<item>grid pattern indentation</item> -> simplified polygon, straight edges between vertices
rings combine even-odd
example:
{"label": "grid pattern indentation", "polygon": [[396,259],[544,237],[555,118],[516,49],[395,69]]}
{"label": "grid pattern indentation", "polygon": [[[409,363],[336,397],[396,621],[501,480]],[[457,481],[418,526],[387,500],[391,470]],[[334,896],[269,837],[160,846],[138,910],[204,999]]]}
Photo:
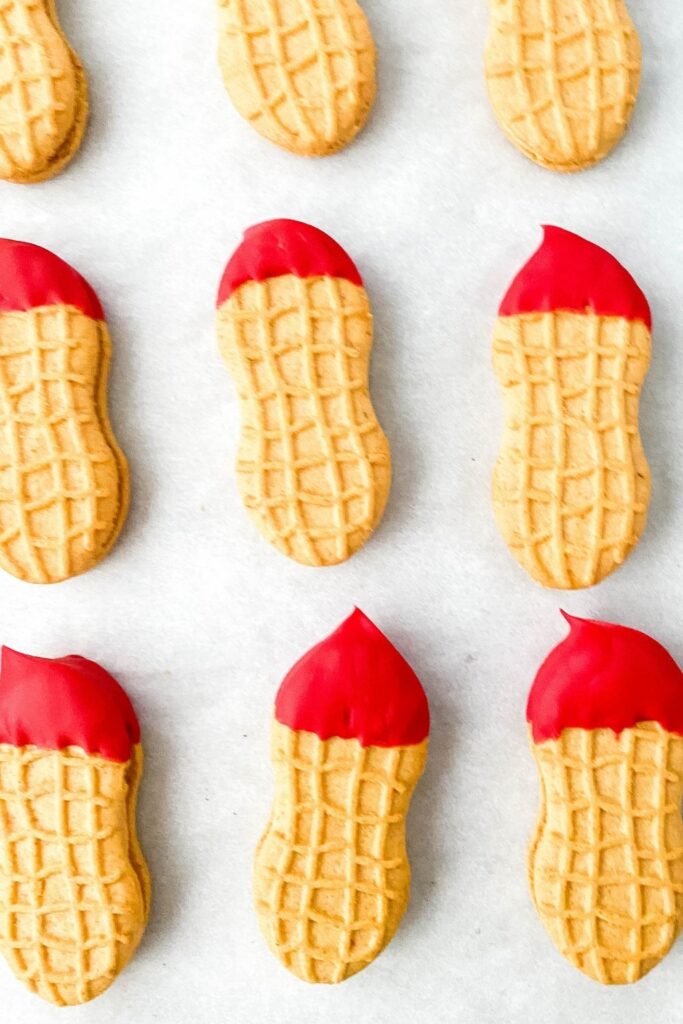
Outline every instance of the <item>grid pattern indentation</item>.
{"label": "grid pattern indentation", "polygon": [[26,312],[0,313],[0,566],[20,578],[41,584],[64,579],[95,564],[108,547],[119,528],[124,501],[124,470],[122,458],[111,436],[104,401],[104,380],[110,355],[107,329],[72,307],[45,306]]}
{"label": "grid pattern indentation", "polygon": [[273,758],[276,776],[276,797],[272,818],[256,853],[255,874],[256,907],[260,923],[271,949],[293,973],[308,982],[338,983],[368,965],[390,941],[408,904],[410,870],[405,847],[405,820],[412,793],[425,765],[427,745],[391,748],[363,747],[355,740],[328,740],[275,723]]}
{"label": "grid pattern indentation", "polygon": [[651,335],[643,323],[588,313],[554,312],[498,318],[494,340],[494,366],[505,395],[506,423],[502,450],[494,474],[494,504],[497,521],[511,551],[532,576],[546,586],[571,589],[595,584],[624,561],[644,530],[650,493],[650,476],[638,430],[639,393],[650,362]]}
{"label": "grid pattern indentation", "polygon": [[85,1003],[106,989],[129,959],[140,939],[146,917],[144,882],[137,874],[130,851],[136,841],[129,833],[132,815],[129,803],[135,796],[130,766],[89,756],[77,748],[54,751],[0,744],[0,949],[16,976],[32,990],[57,1006]]}
{"label": "grid pattern indentation", "polygon": [[51,17],[51,5],[45,0],[0,0],[0,168],[0,176],[9,179],[39,173],[50,164],[75,126],[80,75],[68,46]]}
{"label": "grid pattern indentation", "polygon": [[636,982],[666,954],[678,932],[683,908],[683,828],[680,809],[683,781],[683,738],[668,733],[656,723],[643,723],[618,735],[608,729],[565,729],[560,738],[533,747],[542,779],[543,805],[537,835],[530,854],[530,881],[535,905],[556,946],[575,966],[604,984]]}
{"label": "grid pattern indentation", "polygon": [[561,169],[579,168],[602,158],[624,133],[638,93],[641,62],[639,37],[622,0],[493,0],[492,21],[486,56],[487,82],[494,110],[505,131],[521,150],[539,162]]}

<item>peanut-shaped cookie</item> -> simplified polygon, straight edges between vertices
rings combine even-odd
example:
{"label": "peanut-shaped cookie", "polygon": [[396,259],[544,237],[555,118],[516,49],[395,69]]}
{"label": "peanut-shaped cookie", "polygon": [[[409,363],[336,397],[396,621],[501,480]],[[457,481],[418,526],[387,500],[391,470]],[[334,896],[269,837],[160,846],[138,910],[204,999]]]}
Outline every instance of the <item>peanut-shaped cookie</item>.
{"label": "peanut-shaped cookie", "polygon": [[242,408],[242,430],[237,467],[238,485],[247,511],[263,535],[284,554],[305,565],[320,566],[343,562],[363,545],[382,516],[390,487],[391,469],[389,445],[373,411],[368,386],[368,367],[372,343],[372,319],[368,298],[357,269],[342,248],[322,231],[297,221],[277,220],[251,227],[226,268],[218,295],[218,332],[220,348],[235,381]]}
{"label": "peanut-shaped cookie", "polygon": [[55,175],[70,161],[81,143],[88,115],[87,81],[81,63],[69,44],[59,24],[54,0],[4,0],[0,6],[0,178],[19,183],[37,182]]}
{"label": "peanut-shaped cookie", "polygon": [[531,690],[527,712],[534,754],[540,775],[542,804],[537,829],[529,854],[529,876],[533,902],[555,946],[576,967],[603,985],[637,982],[667,954],[683,923],[683,826],[680,809],[683,792],[683,673],[661,644],[642,633],[625,627],[566,616],[572,632],[543,663]]}
{"label": "peanut-shaped cookie", "polygon": [[0,239],[0,566],[22,580],[40,584],[61,581],[90,569],[109,552],[124,522],[128,504],[128,473],[126,461],[114,438],[107,413],[107,381],[111,345],[101,305],[89,284],[59,257],[33,244]]}
{"label": "peanut-shaped cookie", "polygon": [[338,150],[350,142],[365,125],[375,97],[375,47],[367,19],[356,0],[227,0],[219,0],[219,60],[226,88],[237,110],[261,135],[292,153],[310,156],[323,156]]}
{"label": "peanut-shaped cookie", "polygon": [[548,587],[575,589],[594,585],[623,563],[645,529],[650,493],[650,474],[638,431],[639,397],[651,356],[651,317],[647,300],[629,273],[607,251],[561,228],[546,227],[543,244],[515,279],[501,305],[494,335],[494,367],[504,394],[506,422],[502,449],[494,472],[493,497],[497,524],[513,555],[534,579]]}
{"label": "peanut-shaped cookie", "polygon": [[620,140],[628,124],[637,97],[641,68],[640,39],[622,0],[490,0],[491,23],[485,61],[487,85],[493,110],[505,134],[522,153],[541,165],[557,171],[579,171],[603,159]]}
{"label": "peanut-shaped cookie", "polygon": [[136,802],[143,761],[139,727],[132,705],[120,685],[100,666],[76,655],[58,659],[36,658],[3,649],[0,682],[0,951],[15,974],[30,990],[56,1006],[82,1005],[105,991],[130,960],[140,942],[148,918],[151,891],[148,872],[136,835]]}
{"label": "peanut-shaped cookie", "polygon": [[412,794],[425,766],[429,728],[428,700],[416,675],[392,644],[363,613],[357,610],[332,635],[308,652],[287,675],[277,695],[272,744],[276,791],[271,818],[256,852],[254,881],[256,908],[260,926],[273,953],[299,978],[310,983],[339,983],[368,966],[390,942],[406,909],[409,900],[410,870],[405,841],[406,818]]}

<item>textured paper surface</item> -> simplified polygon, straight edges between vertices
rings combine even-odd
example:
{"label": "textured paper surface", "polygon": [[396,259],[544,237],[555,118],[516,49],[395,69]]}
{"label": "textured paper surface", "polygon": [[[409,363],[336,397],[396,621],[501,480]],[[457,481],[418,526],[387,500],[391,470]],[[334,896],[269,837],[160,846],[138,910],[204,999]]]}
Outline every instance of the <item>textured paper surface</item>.
{"label": "textured paper surface", "polygon": [[[123,0],[112,7],[90,0],[60,0],[64,23],[90,72],[93,120],[81,154],[64,176],[43,186],[0,188],[2,233],[51,247],[87,275],[107,310],[114,348],[111,396],[112,423],[132,466],[133,506],[122,540],[100,568],[68,584],[36,589],[5,576],[0,579],[1,640],[50,657],[74,651],[103,662],[126,685],[141,715],[147,758],[138,822],[155,881],[154,918],[134,962],[103,999],[68,1016],[89,1024],[212,1021],[391,1024],[498,1024],[618,1024],[627,1019],[681,1020],[682,939],[661,966],[631,990],[603,990],[561,961],[530,906],[524,858],[537,808],[537,775],[525,742],[524,701],[538,662],[566,632],[557,609],[621,621],[653,632],[683,663],[683,421],[681,417],[683,273],[680,110],[683,13],[677,0],[630,3],[644,42],[644,82],[632,129],[608,162],[578,177],[558,177],[527,162],[501,136],[485,99],[481,58],[486,30],[486,4],[366,2],[380,52],[378,106],[359,142],[335,158],[309,163],[280,152],[249,130],[228,104],[215,62],[214,5],[208,0]],[[311,989],[289,976],[266,949],[251,909],[251,854],[267,818],[273,786],[268,760],[269,713],[276,687],[293,660],[338,624],[356,602],[363,607],[407,655],[430,693],[434,722],[431,757],[410,811],[409,840],[415,882],[410,908],[396,939],[373,966],[338,989]],[[643,437],[654,475],[652,517],[644,539],[625,567],[593,591],[566,595],[541,590],[514,562],[495,528],[488,495],[503,414],[490,356],[494,313],[508,281],[537,245],[542,221],[556,222],[590,237],[622,258],[653,302],[654,364],[644,392]],[[212,303],[224,264],[246,224],[280,215],[311,220],[347,246],[364,274],[377,319],[373,377],[376,407],[394,449],[395,484],[386,516],[374,539],[347,565],[327,570],[306,570],[279,556],[249,524],[238,497],[232,467],[238,436],[238,402],[216,346]],[[38,1024],[54,1020],[54,1011],[25,993],[0,963],[2,1020]]]}

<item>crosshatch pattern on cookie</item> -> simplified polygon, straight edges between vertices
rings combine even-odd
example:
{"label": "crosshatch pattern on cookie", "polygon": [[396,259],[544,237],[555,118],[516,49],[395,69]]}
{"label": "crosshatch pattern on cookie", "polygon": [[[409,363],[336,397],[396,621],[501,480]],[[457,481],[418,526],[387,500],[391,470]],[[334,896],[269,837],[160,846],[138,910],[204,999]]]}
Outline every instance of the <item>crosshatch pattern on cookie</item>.
{"label": "crosshatch pattern on cookie", "polygon": [[141,767],[95,758],[74,747],[59,752],[0,744],[0,949],[18,978],[39,995],[57,1005],[81,1004],[103,992],[132,956],[141,936],[147,914],[147,884],[135,851],[135,838],[130,834],[131,808]]}
{"label": "crosshatch pattern on cookie", "polygon": [[237,468],[239,486],[245,505],[266,537],[284,553],[310,566],[344,561],[363,544],[383,514],[390,481],[390,456],[387,442],[375,416],[368,391],[368,363],[372,341],[372,319],[365,290],[343,279],[329,277],[305,278],[289,275],[262,282],[246,282],[218,311],[222,351],[236,382],[243,412],[243,429]]}
{"label": "crosshatch pattern on cookie", "polygon": [[76,147],[85,117],[85,80],[79,65],[55,23],[52,0],[0,0],[0,111],[2,126],[0,133],[0,178],[31,180],[34,175],[41,176],[53,161],[67,158]]}
{"label": "crosshatch pattern on cookie", "polygon": [[365,17],[355,0],[219,0],[222,62],[227,88],[240,113],[264,136],[279,144],[298,152],[325,152],[347,143],[364,123],[375,95],[374,46]]}
{"label": "crosshatch pattern on cookie", "polygon": [[104,404],[110,344],[106,327],[69,306],[46,306],[23,312],[0,313],[0,565],[17,577],[41,584],[63,579],[94,565],[113,543],[125,514],[127,496],[125,462],[111,434]]}
{"label": "crosshatch pattern on cookie", "polygon": [[315,734],[293,730],[275,722],[272,747],[277,786],[275,814],[256,854],[256,905],[261,925],[271,948],[289,969],[308,982],[337,983],[362,969],[374,960],[394,935],[407,904],[410,875],[404,836],[405,819],[412,791],[424,767],[428,744],[395,748],[362,747],[357,740],[321,740]]}
{"label": "crosshatch pattern on cookie", "polygon": [[642,322],[587,313],[553,312],[498,318],[494,340],[494,368],[505,393],[506,423],[503,446],[494,475],[494,504],[498,525],[515,557],[535,579],[547,586],[571,588],[593,585],[621,564],[644,531],[650,494],[650,475],[638,432],[639,392],[650,363],[651,334]]}
{"label": "crosshatch pattern on cookie", "polygon": [[560,738],[533,747],[541,773],[544,804],[537,834],[530,855],[530,875],[533,900],[556,946],[574,965],[598,981],[609,984],[636,982],[666,954],[678,932],[683,903],[683,828],[679,811],[683,786],[683,738],[668,733],[656,723],[645,723],[617,734],[608,729],[565,729]]}
{"label": "crosshatch pattern on cookie", "polygon": [[568,170],[600,160],[622,136],[637,98],[641,64],[639,38],[622,0],[539,0],[492,0],[492,28],[487,51],[486,74],[493,106],[504,130],[519,148],[538,162]]}

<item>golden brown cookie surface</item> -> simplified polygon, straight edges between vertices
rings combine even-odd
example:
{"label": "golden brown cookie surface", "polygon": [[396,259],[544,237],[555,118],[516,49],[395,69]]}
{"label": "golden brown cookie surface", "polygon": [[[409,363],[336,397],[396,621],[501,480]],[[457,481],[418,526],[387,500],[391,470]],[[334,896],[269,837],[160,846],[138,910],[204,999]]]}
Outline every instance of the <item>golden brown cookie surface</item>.
{"label": "golden brown cookie surface", "polygon": [[[679,810],[683,789],[683,736],[671,736],[656,723],[643,723],[618,735],[608,729],[566,729],[558,740],[533,747],[542,783],[543,805],[529,857],[530,884],[534,904],[555,945],[577,968],[603,984],[623,984],[637,981],[666,955],[678,934],[683,906],[683,828]],[[647,861],[646,870],[640,875],[637,864]]]}

